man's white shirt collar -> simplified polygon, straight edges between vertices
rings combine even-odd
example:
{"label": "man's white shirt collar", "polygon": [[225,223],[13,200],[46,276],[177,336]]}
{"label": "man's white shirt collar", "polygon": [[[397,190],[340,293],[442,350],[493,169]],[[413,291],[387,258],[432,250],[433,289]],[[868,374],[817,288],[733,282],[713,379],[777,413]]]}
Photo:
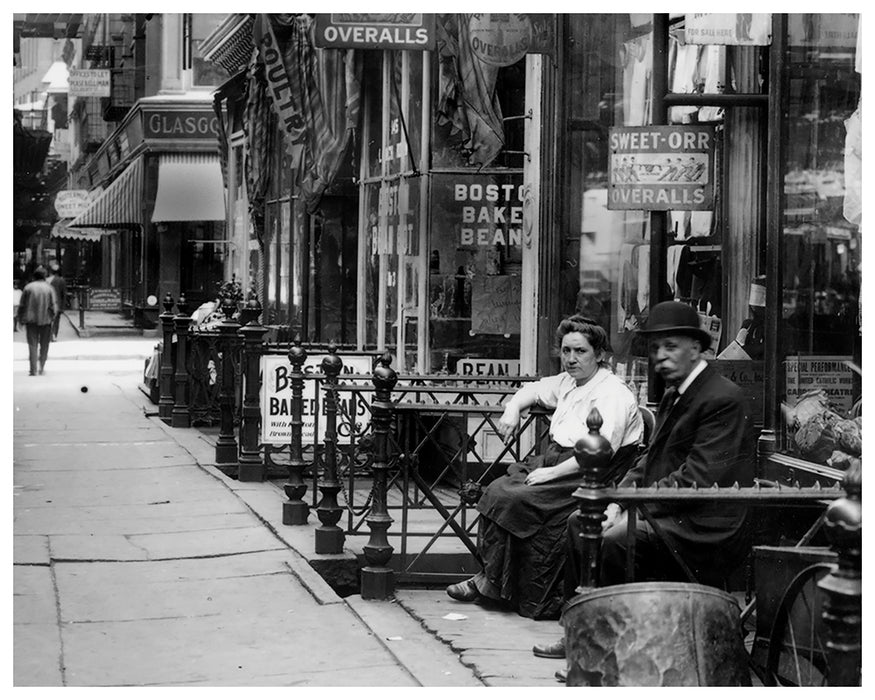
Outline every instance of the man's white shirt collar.
{"label": "man's white shirt collar", "polygon": [[678,388],[678,396],[682,395],[688,388],[698,375],[707,367],[707,363],[704,359],[700,359],[700,361]]}

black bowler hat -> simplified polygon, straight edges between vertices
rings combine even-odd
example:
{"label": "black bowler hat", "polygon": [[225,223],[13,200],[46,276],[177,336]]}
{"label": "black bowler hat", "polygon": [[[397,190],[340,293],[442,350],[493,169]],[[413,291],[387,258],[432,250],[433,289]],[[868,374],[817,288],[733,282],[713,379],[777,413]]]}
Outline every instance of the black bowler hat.
{"label": "black bowler hat", "polygon": [[703,352],[709,348],[711,343],[711,336],[699,326],[699,313],[692,307],[684,303],[676,301],[666,301],[655,305],[651,310],[644,329],[639,329],[639,333],[650,335],[658,333],[665,333],[689,336],[699,341]]}

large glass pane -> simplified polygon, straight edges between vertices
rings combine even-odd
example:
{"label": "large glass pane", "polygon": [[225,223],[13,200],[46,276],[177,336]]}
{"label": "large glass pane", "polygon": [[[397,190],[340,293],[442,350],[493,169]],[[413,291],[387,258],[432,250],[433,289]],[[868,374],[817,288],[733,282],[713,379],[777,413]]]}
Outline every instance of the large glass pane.
{"label": "large glass pane", "polygon": [[430,371],[456,373],[459,360],[465,358],[496,360],[512,358],[516,363],[511,374],[517,373],[520,348],[521,269],[522,259],[522,174],[516,173],[497,175],[475,174],[437,174],[433,176],[431,191],[431,212],[432,228],[429,249],[429,293]]}
{"label": "large glass pane", "polygon": [[[383,102],[381,98],[383,91],[373,88],[365,92],[365,99],[366,111],[365,115],[367,136],[368,140],[364,151],[366,159],[365,177],[377,177],[381,175],[382,160],[381,153],[383,144],[382,123]],[[362,84],[372,86],[382,86],[382,60],[383,52],[365,51]]]}
{"label": "large glass pane", "polygon": [[313,268],[311,291],[311,325],[316,335],[315,340],[323,342],[333,341],[343,344],[355,344],[356,337],[357,216],[355,207],[349,207],[349,200],[342,197],[324,196],[321,201],[319,209],[312,217],[314,232],[314,244],[311,249]]}
{"label": "large glass pane", "polygon": [[378,303],[379,299],[380,277],[379,252],[380,248],[379,231],[379,184],[368,184],[363,187],[364,207],[364,234],[366,238],[364,276],[362,287],[365,307],[365,349],[375,349],[377,344]]}
{"label": "large glass pane", "polygon": [[845,14],[806,14],[789,16],[787,125],[783,225],[783,319],[780,335],[784,354],[785,412],[785,449],[805,459],[842,468],[859,449],[859,432],[852,418],[858,413],[861,390],[861,330],[860,307],[861,261],[861,80],[857,38],[857,16]]}
{"label": "large glass pane", "polygon": [[629,15],[571,15],[568,20],[573,47],[566,89],[580,129],[568,134],[566,205],[559,287],[561,315],[581,313],[603,325],[608,332],[613,351],[611,361],[616,373],[630,384],[642,404],[647,400],[647,348],[635,332],[645,320],[650,306],[650,214],[644,211],[608,211],[608,129],[613,126],[636,126],[648,123],[650,107],[649,81],[652,34],[649,15],[640,16],[633,25]]}

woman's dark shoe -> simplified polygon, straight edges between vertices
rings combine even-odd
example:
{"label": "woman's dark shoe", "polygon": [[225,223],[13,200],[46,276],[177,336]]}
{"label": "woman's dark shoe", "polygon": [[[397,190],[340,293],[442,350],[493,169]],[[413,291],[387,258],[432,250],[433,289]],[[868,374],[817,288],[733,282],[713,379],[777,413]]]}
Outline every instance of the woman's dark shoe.
{"label": "woman's dark shoe", "polygon": [[557,670],[554,675],[557,681],[563,683],[567,683],[567,669],[563,669]]}
{"label": "woman's dark shoe", "polygon": [[463,602],[473,602],[478,598],[479,593],[473,579],[469,579],[458,583],[449,585],[446,589],[447,595],[455,600]]}
{"label": "woman's dark shoe", "polygon": [[541,658],[560,659],[566,658],[565,642],[564,637],[556,642],[547,644],[538,644],[534,645],[532,650],[534,655]]}

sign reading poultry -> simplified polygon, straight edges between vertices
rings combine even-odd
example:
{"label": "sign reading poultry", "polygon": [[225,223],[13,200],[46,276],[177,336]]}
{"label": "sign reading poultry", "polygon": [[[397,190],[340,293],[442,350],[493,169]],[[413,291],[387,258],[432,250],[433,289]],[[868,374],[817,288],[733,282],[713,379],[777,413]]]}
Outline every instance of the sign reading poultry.
{"label": "sign reading poultry", "polygon": [[713,171],[715,131],[713,126],[693,125],[677,126],[617,127],[609,129],[609,192],[607,209],[614,210],[712,210],[714,203]]}

